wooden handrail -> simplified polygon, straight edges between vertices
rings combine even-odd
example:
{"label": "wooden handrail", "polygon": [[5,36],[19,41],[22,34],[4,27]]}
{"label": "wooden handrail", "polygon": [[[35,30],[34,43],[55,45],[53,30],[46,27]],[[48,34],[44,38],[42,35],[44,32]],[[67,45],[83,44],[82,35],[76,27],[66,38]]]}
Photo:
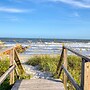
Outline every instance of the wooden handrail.
{"label": "wooden handrail", "polygon": [[84,55],[79,52],[76,51],[69,47],[64,46],[65,50],[66,49],[79,56],[85,60],[89,62],[90,62],[90,58],[88,58],[88,57]]}
{"label": "wooden handrail", "polygon": [[0,54],[6,54],[8,51],[10,55],[10,51],[14,48],[12,47],[8,47],[10,48],[7,48],[3,50],[0,51]]}
{"label": "wooden handrail", "polygon": [[17,64],[18,69],[19,67],[20,73],[21,74],[25,74],[25,72],[23,68],[19,59],[18,53],[15,49],[14,52],[14,56],[15,54],[14,59]]}
{"label": "wooden handrail", "polygon": [[80,86],[78,85],[72,76],[64,66],[63,64],[62,67],[62,68],[69,79],[73,85],[76,89],[77,90],[81,90]]}
{"label": "wooden handrail", "polygon": [[[14,84],[14,71],[17,65],[18,69],[20,69],[19,72],[21,74],[25,74],[25,72],[23,68],[19,59],[18,54],[15,48],[13,47],[8,49],[7,49],[4,51],[0,53],[7,53],[5,52],[9,51],[10,59],[10,67],[0,78],[0,86],[3,82],[8,76],[10,73],[10,85]],[[18,73],[17,71],[16,73]]]}
{"label": "wooden handrail", "polygon": [[[64,82],[65,90],[67,90],[67,76],[68,78],[71,82],[72,84],[76,89],[77,90],[90,90],[90,85],[89,87],[90,83],[89,79],[90,77],[90,73],[89,75],[90,71],[89,69],[90,67],[90,58],[88,58],[88,57],[84,55],[79,52],[76,51],[69,47],[65,46],[62,47],[63,52],[62,50],[63,54],[62,52],[61,55],[57,68],[56,72],[57,72],[59,78],[63,69],[64,71]],[[81,74],[81,85],[79,86],[71,75],[67,69],[67,50],[73,53],[82,58]],[[64,63],[62,66],[61,64],[64,59]],[[87,84],[88,81],[89,84]]]}
{"label": "wooden handrail", "polygon": [[0,86],[3,82],[9,75],[16,67],[16,65],[14,65],[10,67],[0,78]]}

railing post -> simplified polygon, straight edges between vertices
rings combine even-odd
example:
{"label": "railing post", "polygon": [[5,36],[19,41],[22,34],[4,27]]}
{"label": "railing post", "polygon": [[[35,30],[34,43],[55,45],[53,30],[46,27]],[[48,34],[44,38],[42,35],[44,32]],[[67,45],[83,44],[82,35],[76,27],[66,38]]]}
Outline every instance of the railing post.
{"label": "railing post", "polygon": [[63,51],[64,53],[63,49],[64,50],[62,46],[62,50],[59,62],[57,66],[56,74],[59,74],[58,78],[60,76],[59,72],[60,68],[63,58]]}
{"label": "railing post", "polygon": [[84,75],[84,90],[90,90],[90,62],[86,62],[85,64]]}
{"label": "railing post", "polygon": [[[64,62],[64,66],[67,70],[67,49],[64,48],[64,57],[63,55]],[[67,90],[67,77],[64,71],[64,84],[65,90]]]}
{"label": "railing post", "polygon": [[[10,66],[14,65],[14,49],[15,48],[11,49],[10,56]],[[10,85],[14,84],[14,69],[10,74]]]}
{"label": "railing post", "polygon": [[19,68],[19,73],[21,74],[25,74],[25,72],[21,63],[19,59],[17,51],[14,49],[14,54],[15,52],[14,57],[14,59],[16,63],[18,68]]}
{"label": "railing post", "polygon": [[82,90],[84,90],[84,71],[85,65],[85,61],[82,57],[82,61],[81,70],[81,86]]}

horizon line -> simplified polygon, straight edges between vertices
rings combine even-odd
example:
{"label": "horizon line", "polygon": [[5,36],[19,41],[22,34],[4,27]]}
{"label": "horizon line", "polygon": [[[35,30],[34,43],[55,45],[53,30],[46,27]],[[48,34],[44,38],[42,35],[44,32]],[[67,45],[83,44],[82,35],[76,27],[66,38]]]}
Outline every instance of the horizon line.
{"label": "horizon line", "polygon": [[66,40],[90,40],[89,38],[85,39],[87,38],[79,38],[81,39],[77,38],[49,38],[41,37],[43,38],[37,37],[33,38],[35,37],[0,37],[0,39],[6,38],[7,39],[11,39],[9,38],[14,39],[55,39],[59,40],[57,39]]}

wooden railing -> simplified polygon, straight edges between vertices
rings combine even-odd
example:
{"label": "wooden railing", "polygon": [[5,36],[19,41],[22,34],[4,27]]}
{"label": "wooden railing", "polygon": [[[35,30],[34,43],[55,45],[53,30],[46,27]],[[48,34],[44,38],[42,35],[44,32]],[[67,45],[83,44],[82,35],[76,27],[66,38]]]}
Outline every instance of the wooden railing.
{"label": "wooden railing", "polygon": [[[10,66],[8,70],[0,77],[0,85],[3,83],[6,78],[10,75],[10,85],[14,84],[15,79],[14,81],[15,74],[14,76],[15,72],[18,77],[20,73],[21,74],[24,74],[25,72],[23,68],[19,59],[18,54],[15,48],[14,47],[9,49],[8,49],[0,53],[5,54],[9,52],[10,60]],[[18,67],[18,70],[17,69],[16,67]],[[19,70],[19,73],[18,71]]]}
{"label": "wooden railing", "polygon": [[[61,56],[57,67],[56,74],[58,74],[58,79],[60,77],[62,70],[64,71],[64,75],[63,78],[64,76],[63,81],[65,89],[66,90],[67,90],[67,77],[69,79],[72,84],[76,89],[77,90],[90,90],[90,59],[86,56],[81,54],[81,53],[74,50],[69,47],[63,46],[62,49]],[[67,69],[68,62],[67,59],[67,51],[69,51],[73,53],[82,58],[81,72],[81,76],[80,80],[81,82],[79,86],[76,81],[74,79],[70,73]],[[63,65],[62,63],[63,60]]]}

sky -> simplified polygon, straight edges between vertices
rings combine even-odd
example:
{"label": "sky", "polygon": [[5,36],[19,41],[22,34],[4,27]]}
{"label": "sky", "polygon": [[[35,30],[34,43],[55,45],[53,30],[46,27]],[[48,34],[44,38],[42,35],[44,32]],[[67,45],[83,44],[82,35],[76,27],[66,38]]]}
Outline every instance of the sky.
{"label": "sky", "polygon": [[8,37],[25,38],[51,38],[68,39],[90,39],[90,0],[0,0],[0,37]]}

